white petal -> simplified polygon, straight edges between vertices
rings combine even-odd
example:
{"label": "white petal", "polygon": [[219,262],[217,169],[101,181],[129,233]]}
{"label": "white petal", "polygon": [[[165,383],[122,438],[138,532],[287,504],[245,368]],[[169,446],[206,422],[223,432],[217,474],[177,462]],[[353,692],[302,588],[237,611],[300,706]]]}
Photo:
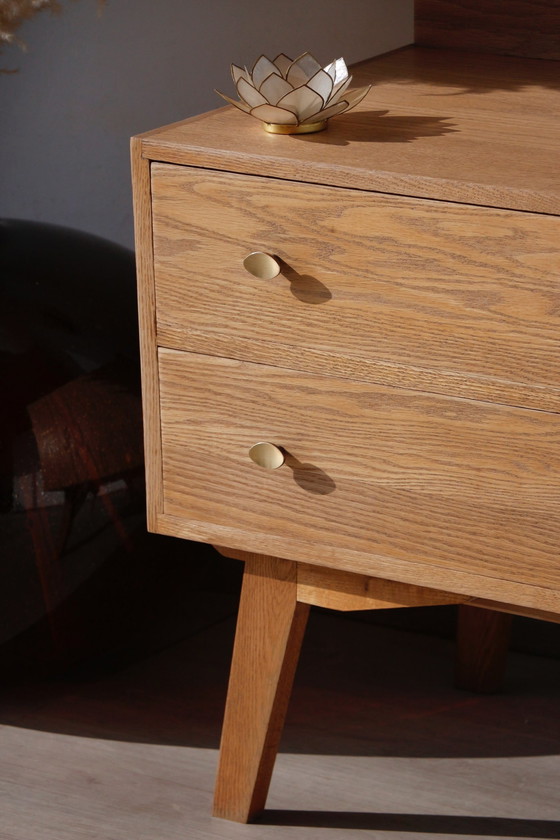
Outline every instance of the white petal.
{"label": "white petal", "polygon": [[240,78],[244,78],[246,81],[250,82],[250,78],[248,73],[247,68],[242,68],[232,63],[231,68],[231,74],[235,85]]}
{"label": "white petal", "polygon": [[371,85],[363,88],[357,89],[349,94],[342,100],[330,105],[321,111],[314,114],[309,115],[303,122],[307,123],[316,122],[332,117],[350,110],[360,103],[371,89]]}
{"label": "white petal", "polygon": [[294,87],[304,84],[321,69],[319,62],[309,53],[306,52],[296,59],[288,69],[286,77],[289,83]]}
{"label": "white petal", "polygon": [[329,73],[333,79],[335,85],[346,80],[348,76],[348,70],[344,60],[342,57],[335,60],[324,68],[325,72]]}
{"label": "white petal", "polygon": [[323,70],[319,70],[307,83],[307,86],[318,93],[322,98],[325,104],[331,96],[333,88],[333,81],[331,76]]}
{"label": "white petal", "polygon": [[237,101],[224,94],[217,90],[214,91],[219,95],[226,101],[230,104],[234,106],[247,113],[251,110],[249,106],[244,102]]}
{"label": "white petal", "polygon": [[250,84],[246,80],[242,78],[237,82],[237,90],[240,98],[250,106],[255,107],[262,104],[266,104],[266,99]]}
{"label": "white petal", "polygon": [[348,107],[346,100],[343,100],[322,110],[308,116],[304,122],[309,123],[318,122],[337,115],[344,112]]}
{"label": "white petal", "polygon": [[294,113],[288,110],[267,104],[263,104],[251,110],[251,115],[267,123],[297,125],[298,121]]}
{"label": "white petal", "polygon": [[279,74],[278,68],[265,56],[263,54],[255,63],[251,72],[251,77],[254,87],[258,89],[264,80],[273,73]]}
{"label": "white petal", "polygon": [[273,64],[277,67],[283,77],[285,78],[288,70],[294,61],[285,54],[281,53],[273,60]]}
{"label": "white petal", "polygon": [[261,85],[259,90],[269,103],[276,105],[279,99],[292,91],[292,87],[287,81],[277,74],[275,73],[266,78]]}
{"label": "white petal", "polygon": [[308,115],[324,107],[324,103],[321,96],[306,86],[302,86],[292,91],[285,96],[277,103],[279,107],[284,107],[290,110],[298,116],[300,122],[306,119]]}
{"label": "white petal", "polygon": [[346,80],[342,81],[337,84],[333,86],[333,92],[331,98],[332,102],[337,101],[344,95],[352,80],[352,76],[349,76]]}
{"label": "white petal", "polygon": [[348,103],[348,110],[352,109],[360,103],[368,93],[372,86],[370,85],[364,87],[356,89],[346,94],[344,98]]}

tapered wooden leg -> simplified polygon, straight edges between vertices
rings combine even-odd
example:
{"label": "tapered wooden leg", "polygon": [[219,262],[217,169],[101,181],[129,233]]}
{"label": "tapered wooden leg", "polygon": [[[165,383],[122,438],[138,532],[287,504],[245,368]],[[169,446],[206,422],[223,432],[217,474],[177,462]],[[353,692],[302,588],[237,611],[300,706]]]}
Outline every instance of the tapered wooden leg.
{"label": "tapered wooden leg", "polygon": [[246,823],[264,808],[310,606],[296,602],[296,564],[289,561],[258,555],[247,554],[224,720],[219,765],[214,798],[214,816]]}
{"label": "tapered wooden leg", "polygon": [[464,605],[459,606],[455,684],[459,688],[484,693],[493,693],[501,690],[503,682],[511,629],[512,616],[506,613]]}

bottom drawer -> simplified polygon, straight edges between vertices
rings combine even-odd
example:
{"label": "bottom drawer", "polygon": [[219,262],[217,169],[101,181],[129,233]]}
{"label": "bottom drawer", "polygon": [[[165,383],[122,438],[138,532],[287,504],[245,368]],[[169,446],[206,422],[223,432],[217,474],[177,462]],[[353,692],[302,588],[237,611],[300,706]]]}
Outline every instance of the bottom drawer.
{"label": "bottom drawer", "polygon": [[[422,585],[449,586],[448,572],[454,570],[494,582],[493,587],[471,593],[516,602],[507,585],[511,583],[560,591],[559,539],[560,535],[560,417],[554,414],[457,399],[206,356],[162,349],[159,356],[160,370],[163,495],[164,514],[182,521],[182,535],[240,548],[284,556],[374,574],[382,567],[385,578],[392,561],[403,580],[402,568],[423,569]],[[254,464],[247,452],[258,441],[269,441],[286,450],[286,464],[271,472]]]}

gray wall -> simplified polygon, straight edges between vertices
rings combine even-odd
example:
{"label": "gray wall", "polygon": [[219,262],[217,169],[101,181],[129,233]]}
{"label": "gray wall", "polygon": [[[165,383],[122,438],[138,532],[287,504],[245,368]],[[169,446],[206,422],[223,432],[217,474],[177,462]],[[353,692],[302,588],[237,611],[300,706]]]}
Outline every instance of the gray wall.
{"label": "gray wall", "polygon": [[132,246],[132,222],[129,176],[128,141],[131,135],[219,106],[221,100],[212,92],[215,86],[229,93],[229,63],[252,63],[261,51],[269,55],[283,51],[294,56],[309,48],[324,63],[340,55],[353,62],[412,42],[413,0],[255,0],[108,0],[100,16],[96,0],[65,1],[63,14],[41,13],[23,26],[18,34],[28,44],[26,54],[11,46],[0,53],[0,67],[18,69],[18,74],[0,75],[0,216],[64,224],[109,238],[124,245]]}

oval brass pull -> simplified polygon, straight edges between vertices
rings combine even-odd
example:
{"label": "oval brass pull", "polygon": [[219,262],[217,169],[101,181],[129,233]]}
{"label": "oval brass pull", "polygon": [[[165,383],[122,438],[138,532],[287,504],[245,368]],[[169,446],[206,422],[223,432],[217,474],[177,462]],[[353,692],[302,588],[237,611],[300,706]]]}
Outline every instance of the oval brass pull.
{"label": "oval brass pull", "polygon": [[277,259],[271,255],[260,251],[256,251],[247,255],[243,261],[243,265],[248,272],[260,279],[269,280],[277,276],[280,272],[280,265]]}
{"label": "oval brass pull", "polygon": [[249,452],[250,458],[258,465],[266,469],[272,470],[277,469],[284,464],[285,458],[283,451],[277,446],[268,442],[258,442],[252,446]]}

